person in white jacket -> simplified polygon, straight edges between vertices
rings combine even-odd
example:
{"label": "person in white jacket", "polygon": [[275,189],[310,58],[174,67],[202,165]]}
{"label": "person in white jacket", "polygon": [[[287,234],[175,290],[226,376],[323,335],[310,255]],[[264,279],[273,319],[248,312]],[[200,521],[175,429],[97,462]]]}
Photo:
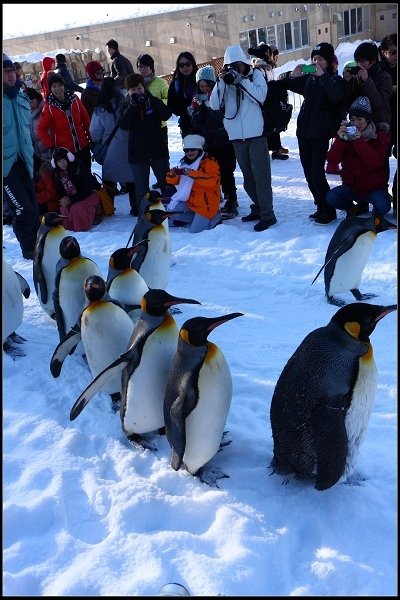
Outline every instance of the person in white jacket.
{"label": "person in white jacket", "polygon": [[251,200],[250,213],[242,218],[243,222],[259,221],[254,227],[254,231],[264,231],[277,222],[273,208],[273,196],[272,192],[270,160],[266,137],[263,132],[264,122],[261,106],[267,96],[267,84],[261,72],[257,69],[253,70],[250,62],[239,45],[227,47],[224,56],[224,64],[210,98],[210,107],[215,110],[220,110],[224,112],[224,126],[233,145],[238,163],[243,174],[244,188]]}

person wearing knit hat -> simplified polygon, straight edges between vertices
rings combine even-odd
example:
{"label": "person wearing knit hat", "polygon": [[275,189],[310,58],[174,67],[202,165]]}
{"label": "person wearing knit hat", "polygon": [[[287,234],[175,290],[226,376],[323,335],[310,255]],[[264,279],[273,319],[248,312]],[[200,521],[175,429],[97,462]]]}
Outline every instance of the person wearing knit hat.
{"label": "person wearing knit hat", "polygon": [[74,79],[69,69],[68,69],[66,56],[62,53],[58,53],[55,58],[56,60],[56,66],[54,70],[55,73],[61,75],[63,78],[66,89],[72,92],[78,92],[82,93],[84,90],[84,88],[77,84]]}
{"label": "person wearing knit hat", "polygon": [[222,222],[219,209],[220,199],[220,174],[218,164],[214,158],[204,151],[205,138],[197,134],[189,134],[183,138],[184,157],[180,160],[178,166],[171,169],[167,174],[167,183],[177,189],[172,196],[166,208],[167,212],[174,211],[179,211],[179,221],[172,221],[172,225],[187,226],[190,233],[196,233],[213,228]]}
{"label": "person wearing knit hat", "polygon": [[[153,57],[148,54],[141,54],[137,59],[137,67],[138,71],[143,78],[145,89],[155,97],[161,100],[167,105],[168,93],[169,86],[167,82],[164,78],[155,75],[155,65]],[[161,126],[161,130],[164,141],[168,149],[168,134],[167,121],[162,121]],[[152,189],[164,189],[166,184],[165,181],[158,181],[152,185]],[[169,158],[169,148],[166,165],[166,170],[168,171],[170,167]]]}
{"label": "person wearing knit hat", "polygon": [[363,42],[357,46],[354,52],[354,59],[357,63],[361,61],[367,61],[371,63],[377,61],[379,57],[378,48],[375,43],[371,42]]}
{"label": "person wearing knit hat", "polygon": [[335,53],[332,44],[321,42],[313,48],[311,54],[313,66],[317,67],[315,73],[303,73],[303,64],[297,64],[293,71],[285,73],[281,80],[287,89],[304,96],[304,100],[301,105],[297,121],[296,136],[297,134],[300,159],[308,186],[317,210],[308,216],[316,223],[324,225],[336,220],[336,210],[326,202],[326,196],[330,189],[325,172],[325,163],[331,139],[335,134],[339,126],[341,118],[340,109],[343,98],[343,79],[339,74],[334,72],[333,63]]}
{"label": "person wearing knit hat", "polygon": [[12,227],[25,259],[33,259],[37,233],[39,226],[39,213],[33,183],[33,148],[30,130],[30,107],[28,98],[17,81],[15,66],[8,55],[3,54],[3,208],[6,204],[6,212],[12,215]]}
{"label": "person wearing knit hat", "polygon": [[348,218],[358,215],[369,210],[368,204],[372,204],[374,213],[381,216],[385,215],[391,208],[391,203],[385,169],[385,162],[390,142],[389,128],[376,127],[372,120],[372,113],[370,101],[366,96],[360,96],[351,105],[349,110],[350,124],[356,131],[349,131],[349,123],[343,121],[338,130],[335,140],[328,153],[327,159],[342,164],[342,184],[330,190],[327,194],[326,199],[329,205],[335,209],[344,210]]}
{"label": "person wearing knit hat", "polygon": [[233,146],[224,127],[222,112],[210,109],[210,96],[216,83],[216,74],[213,66],[206,65],[198,69],[196,74],[197,90],[188,109],[191,121],[192,129],[195,132],[205,137],[205,150],[216,159],[220,170],[221,186],[225,201],[225,205],[221,208],[222,218],[227,219],[233,218],[238,215],[238,206],[235,180],[236,158]]}
{"label": "person wearing knit hat", "polygon": [[96,61],[90,61],[85,65],[85,70],[89,78],[86,83],[86,86],[81,95],[81,99],[90,117],[92,116],[99,94],[101,84],[104,78],[104,69],[100,62]]}

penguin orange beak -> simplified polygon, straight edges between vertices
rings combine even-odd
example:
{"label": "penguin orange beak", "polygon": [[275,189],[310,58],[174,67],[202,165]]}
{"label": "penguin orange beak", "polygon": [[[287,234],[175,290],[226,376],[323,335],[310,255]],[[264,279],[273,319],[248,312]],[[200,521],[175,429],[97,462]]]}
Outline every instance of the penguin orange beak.
{"label": "penguin orange beak", "polygon": [[244,316],[244,314],[239,312],[235,312],[237,313],[232,313],[227,315],[208,319],[211,321],[207,328],[207,331],[210,332],[217,327],[228,321],[238,317],[240,316]]}
{"label": "penguin orange beak", "polygon": [[130,249],[127,256],[132,257],[144,244],[149,242],[149,239],[145,239],[132,246]]}
{"label": "penguin orange beak", "polygon": [[395,304],[396,305],[391,305],[384,307],[382,307],[382,309],[375,318],[374,320],[375,322],[376,323],[389,314],[394,311],[397,310],[397,305]]}

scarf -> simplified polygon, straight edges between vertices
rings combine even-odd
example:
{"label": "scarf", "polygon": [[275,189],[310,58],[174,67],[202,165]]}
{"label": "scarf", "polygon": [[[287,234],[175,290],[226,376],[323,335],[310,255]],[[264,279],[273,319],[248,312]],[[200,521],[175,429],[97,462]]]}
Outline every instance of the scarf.
{"label": "scarf", "polygon": [[74,93],[67,89],[65,89],[65,98],[64,102],[60,102],[54,95],[52,92],[49,93],[46,99],[48,103],[57,107],[64,111],[68,110],[70,108],[75,95]]}
{"label": "scarf", "polygon": [[[177,206],[179,202],[184,202],[186,203],[190,195],[191,191],[194,181],[190,176],[186,175],[180,175],[180,180],[176,187],[177,191],[173,195],[168,205],[168,209],[169,211],[173,210]],[[198,158],[191,164],[191,169],[197,170],[205,154],[203,151]],[[179,167],[185,167],[185,157],[180,160]]]}
{"label": "scarf", "polygon": [[366,141],[377,138],[376,127],[374,123],[370,122],[367,126],[361,133],[361,137]]}

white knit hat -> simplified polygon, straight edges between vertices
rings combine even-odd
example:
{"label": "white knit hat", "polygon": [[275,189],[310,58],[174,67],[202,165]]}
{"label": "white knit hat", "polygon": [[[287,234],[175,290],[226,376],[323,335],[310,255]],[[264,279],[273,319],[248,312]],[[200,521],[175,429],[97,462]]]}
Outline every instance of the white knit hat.
{"label": "white knit hat", "polygon": [[189,149],[198,149],[203,150],[203,149],[205,142],[205,138],[199,135],[195,134],[191,134],[186,136],[183,140],[183,148],[184,150]]}
{"label": "white knit hat", "polygon": [[201,81],[199,80],[211,81],[216,82],[216,76],[214,68],[210,65],[206,65],[206,66],[199,68],[197,72],[196,73],[196,82]]}
{"label": "white knit hat", "polygon": [[242,49],[239,45],[233,45],[227,47],[225,51],[224,58],[224,65],[228,65],[239,61],[249,65],[251,64],[250,60],[247,58]]}

